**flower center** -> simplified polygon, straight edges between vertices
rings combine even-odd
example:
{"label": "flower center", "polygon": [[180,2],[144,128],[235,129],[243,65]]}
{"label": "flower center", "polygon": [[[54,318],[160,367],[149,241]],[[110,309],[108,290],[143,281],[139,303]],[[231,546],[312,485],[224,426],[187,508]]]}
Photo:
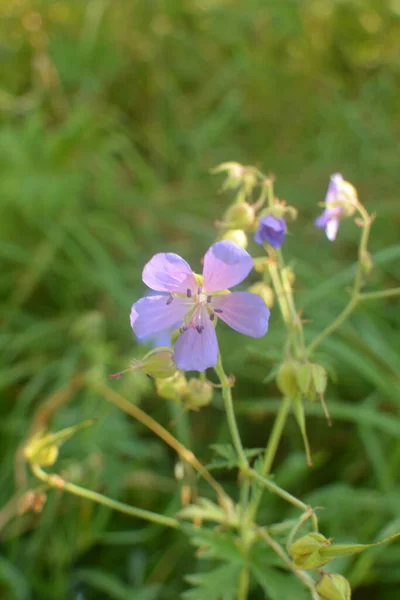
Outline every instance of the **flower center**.
{"label": "flower center", "polygon": [[201,292],[198,297],[198,302],[200,303],[204,303],[208,302],[208,298],[207,294],[202,291]]}

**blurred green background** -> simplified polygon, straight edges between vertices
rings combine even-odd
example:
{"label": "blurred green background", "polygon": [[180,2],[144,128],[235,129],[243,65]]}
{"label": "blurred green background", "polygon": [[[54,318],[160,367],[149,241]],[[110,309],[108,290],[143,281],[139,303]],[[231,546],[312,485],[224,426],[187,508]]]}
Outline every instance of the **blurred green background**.
{"label": "blurred green background", "polygon": [[[200,257],[215,238],[214,221],[220,218],[231,198],[217,193],[220,183],[208,170],[227,159],[254,165],[277,176],[276,194],[298,207],[301,216],[291,227],[285,250],[297,273],[298,305],[304,308],[308,337],[332,320],[345,304],[352,275],[359,231],[352,222],[344,223],[333,245],[312,225],[332,172],[340,172],[356,186],[368,210],[378,212],[370,243],[376,267],[370,279],[369,290],[400,285],[399,257],[400,11],[400,0],[86,0],[0,0],[1,33],[0,46],[0,183],[1,329],[0,598],[9,600],[176,599],[188,586],[185,576],[212,568],[209,559],[196,563],[195,552],[182,535],[124,517],[69,495],[50,492],[43,511],[16,516],[16,495],[36,485],[23,464],[20,448],[34,420],[57,429],[95,416],[96,426],[81,432],[63,448],[56,468],[74,481],[140,507],[172,514],[180,508],[179,487],[172,472],[177,457],[149,432],[120,413],[90,389],[79,387],[79,376],[89,369],[100,382],[144,351],[134,345],[128,319],[130,306],[142,293],[141,268],[155,251],[174,251],[184,256],[198,270]],[[310,406],[309,429],[315,467],[307,469],[297,426],[290,420],[277,460],[277,481],[308,503],[326,507],[320,514],[322,532],[338,541],[370,542],[400,530],[399,314],[397,300],[365,304],[321,349],[320,356],[333,378],[326,397],[335,423],[329,430],[319,407]],[[279,361],[284,332],[274,309],[270,335],[256,342],[220,328],[227,370],[238,377],[234,393],[245,445],[264,446],[277,408],[277,389],[261,383]],[[332,566],[349,577],[355,589],[354,599],[398,600],[400,592],[400,544],[393,543]],[[218,397],[214,406],[179,420],[174,432],[206,462],[211,459],[210,443],[228,440]],[[157,398],[150,381],[131,375],[111,385],[166,425],[181,412],[173,405]],[[297,513],[266,495],[259,519],[266,524]],[[236,475],[216,472],[233,492]],[[251,600],[267,597],[254,587]]]}

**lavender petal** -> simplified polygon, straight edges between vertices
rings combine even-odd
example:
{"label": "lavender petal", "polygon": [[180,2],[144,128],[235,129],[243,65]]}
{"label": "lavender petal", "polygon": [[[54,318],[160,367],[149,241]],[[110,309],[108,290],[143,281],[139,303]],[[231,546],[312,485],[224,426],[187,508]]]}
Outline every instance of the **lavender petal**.
{"label": "lavender petal", "polygon": [[238,284],[248,275],[254,265],[251,256],[242,248],[233,242],[229,241],[220,241],[209,248],[204,258],[203,280],[204,286],[208,293],[212,293],[225,290]]}
{"label": "lavender petal", "polygon": [[158,295],[156,296],[150,296],[142,298],[135,303],[132,307],[130,315],[130,321],[133,330],[138,339],[142,339],[162,333],[171,328],[178,323],[182,322],[187,314],[194,305],[193,302],[185,298],[174,297],[171,304],[167,305],[168,296]]}
{"label": "lavender petal", "polygon": [[212,300],[211,308],[221,311],[217,316],[238,332],[253,337],[261,337],[265,335],[268,330],[268,324],[270,312],[263,299],[259,296],[250,292],[232,292],[234,293],[218,296],[214,296]]}
{"label": "lavender petal", "polygon": [[334,218],[327,223],[325,231],[327,237],[330,241],[334,241],[336,238],[337,233],[339,225],[339,220]]}
{"label": "lavender petal", "polygon": [[174,357],[175,363],[179,369],[186,371],[197,371],[201,372],[217,364],[218,352],[218,344],[214,326],[209,317],[208,311],[203,307],[193,316],[193,320],[182,333],[175,343],[174,350]]}
{"label": "lavender petal", "polygon": [[325,203],[329,204],[335,202],[340,192],[340,188],[343,181],[343,177],[340,173],[336,173],[331,176],[330,181],[326,195],[325,199]]}
{"label": "lavender petal", "polygon": [[152,289],[159,292],[182,293],[187,294],[187,290],[195,291],[197,287],[196,281],[193,273],[188,263],[178,255],[174,253],[158,253],[146,264],[143,270],[142,277],[143,282]]}

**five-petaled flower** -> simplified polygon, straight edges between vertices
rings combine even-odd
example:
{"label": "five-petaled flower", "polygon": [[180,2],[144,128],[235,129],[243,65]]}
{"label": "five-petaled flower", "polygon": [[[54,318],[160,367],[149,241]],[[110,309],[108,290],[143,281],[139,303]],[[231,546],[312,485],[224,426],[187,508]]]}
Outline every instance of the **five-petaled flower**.
{"label": "five-petaled flower", "polygon": [[277,218],[272,215],[268,215],[259,219],[259,225],[254,237],[255,242],[260,245],[266,243],[270,244],[273,248],[279,248],[282,246],[286,233],[286,224],[283,217]]}
{"label": "five-petaled flower", "polygon": [[331,241],[335,240],[339,225],[339,221],[344,217],[349,216],[354,213],[357,203],[357,194],[355,188],[348,182],[344,180],[341,174],[337,173],[331,176],[325,199],[325,203],[326,207],[324,211],[315,221],[316,226],[320,228],[325,228],[327,238]]}
{"label": "five-petaled flower", "polygon": [[251,271],[253,264],[251,256],[242,248],[230,241],[220,241],[209,248],[204,258],[203,276],[195,275],[186,261],[175,253],[158,253],[144,267],[142,277],[144,283],[152,289],[163,294],[144,297],[137,301],[132,307],[130,318],[131,325],[137,338],[142,339],[156,335],[180,323],[180,334],[174,345],[174,360],[179,369],[187,371],[191,370],[202,371],[217,364],[218,354],[218,344],[215,331],[217,316],[238,332],[254,337],[263,337],[268,330],[269,310],[260,296],[249,292],[229,292],[228,288],[235,286],[241,282]]}

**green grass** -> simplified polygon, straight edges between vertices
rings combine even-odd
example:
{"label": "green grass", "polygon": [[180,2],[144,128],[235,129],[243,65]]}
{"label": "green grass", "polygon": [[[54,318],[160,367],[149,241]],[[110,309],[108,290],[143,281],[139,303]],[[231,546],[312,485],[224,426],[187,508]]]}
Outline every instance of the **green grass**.
{"label": "green grass", "polygon": [[[313,226],[331,172],[340,171],[355,184],[368,209],[378,213],[370,244],[376,266],[370,289],[399,285],[400,172],[398,168],[400,9],[396,1],[318,1],[150,0],[29,1],[0,3],[5,34],[1,41],[0,132],[0,175],[1,411],[0,507],[17,491],[36,484],[15,455],[30,427],[32,417],[48,398],[89,368],[99,382],[143,351],[134,345],[128,319],[130,305],[144,291],[140,277],[143,264],[154,252],[169,250],[184,255],[195,268],[216,233],[212,225],[229,204],[229,197],[217,193],[220,182],[207,171],[226,159],[255,165],[277,176],[276,193],[298,207],[301,217],[291,227],[285,251],[296,269],[299,304],[304,307],[308,336],[335,317],[344,305],[354,263],[358,231],[350,222],[343,225],[336,244],[329,244]],[[316,467],[307,470],[296,425],[290,421],[279,456],[277,481],[312,504],[325,506],[320,518],[324,532],[340,541],[368,542],[400,529],[399,486],[400,435],[398,430],[400,353],[398,303],[394,300],[365,304],[319,351],[335,380],[327,391],[335,426],[329,430],[318,409],[310,406],[309,429]],[[188,586],[182,579],[196,569],[194,553],[183,536],[125,518],[76,498],[52,492],[41,514],[15,517],[0,509],[0,597],[21,600],[97,599],[174,600]],[[172,514],[179,509],[179,491],[173,477],[174,455],[140,425],[130,422],[89,389],[70,390],[59,407],[48,415],[54,430],[94,416],[97,425],[81,433],[63,448],[58,466],[75,481],[141,507]],[[274,310],[270,335],[260,342],[238,342],[236,334],[223,330],[226,369],[238,377],[235,389],[244,441],[249,447],[263,447],[271,426],[276,388],[261,383],[274,366],[284,334]],[[399,545],[394,543],[337,565],[357,587],[353,598],[395,600],[399,584]],[[176,434],[193,448],[204,462],[210,459],[208,444],[228,439],[219,402],[179,423]],[[177,415],[174,407],[156,397],[150,382],[131,375],[114,386],[165,425]],[[269,496],[260,513],[265,522],[292,514]],[[254,590],[252,600],[264,597]]]}

